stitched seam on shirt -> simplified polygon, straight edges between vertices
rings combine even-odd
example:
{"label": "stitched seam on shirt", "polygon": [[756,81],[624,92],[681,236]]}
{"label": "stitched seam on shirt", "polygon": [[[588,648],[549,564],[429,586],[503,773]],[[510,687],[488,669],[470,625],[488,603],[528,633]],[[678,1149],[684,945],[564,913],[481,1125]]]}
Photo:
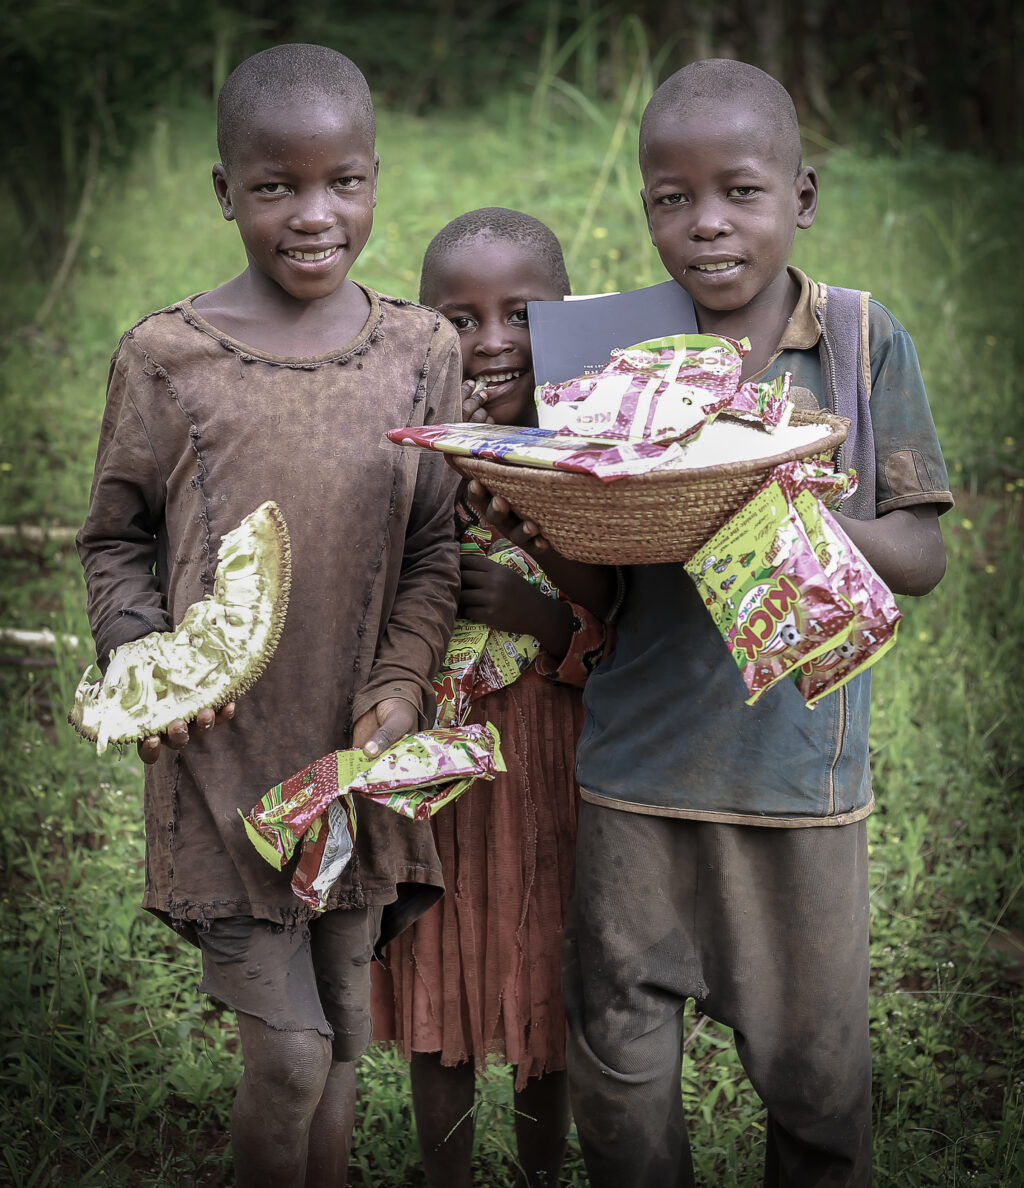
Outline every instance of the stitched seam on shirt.
{"label": "stitched seam on shirt", "polygon": [[132,333],[134,343],[146,362],[142,373],[148,377],[157,376],[162,379],[170,396],[189,425],[189,436],[196,463],[196,474],[190,481],[190,486],[199,490],[203,508],[202,515],[205,537],[202,549],[205,559],[204,565],[199,578],[208,592],[212,587],[213,577],[210,571],[211,541],[209,499],[205,487],[208,471],[200,446],[201,431],[194,417],[183,405],[169,372],[140,345]]}

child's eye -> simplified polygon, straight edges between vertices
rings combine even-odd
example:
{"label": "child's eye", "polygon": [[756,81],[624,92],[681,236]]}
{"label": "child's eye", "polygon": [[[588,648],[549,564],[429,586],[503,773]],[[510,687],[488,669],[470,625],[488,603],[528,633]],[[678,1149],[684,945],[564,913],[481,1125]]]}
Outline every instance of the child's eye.
{"label": "child's eye", "polygon": [[681,205],[685,203],[686,199],[684,195],[680,193],[674,193],[663,196],[657,200],[658,204],[670,206]]}
{"label": "child's eye", "polygon": [[452,325],[459,331],[467,331],[475,328],[476,324],[473,318],[463,315],[448,318]]}
{"label": "child's eye", "polygon": [[508,320],[511,325],[523,326],[528,323],[528,312],[526,308],[522,308],[514,311],[510,314]]}
{"label": "child's eye", "polygon": [[334,184],[337,188],[347,190],[352,190],[358,187],[362,179],[355,176],[348,176],[337,179]]}
{"label": "child's eye", "polygon": [[741,198],[747,198],[756,195],[759,191],[758,187],[754,186],[734,186],[729,191],[729,195]]}
{"label": "child's eye", "polygon": [[280,196],[288,192],[288,188],[284,183],[278,182],[267,182],[257,187],[257,191],[268,196]]}

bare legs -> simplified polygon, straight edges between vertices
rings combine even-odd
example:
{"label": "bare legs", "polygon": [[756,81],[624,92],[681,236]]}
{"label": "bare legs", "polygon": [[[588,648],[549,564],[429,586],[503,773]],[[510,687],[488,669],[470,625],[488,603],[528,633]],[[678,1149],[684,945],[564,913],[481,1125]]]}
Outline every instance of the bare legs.
{"label": "bare legs", "polygon": [[232,1140],[238,1188],[261,1188],[271,1182],[283,1188],[325,1188],[345,1188],[352,1130],[355,1092],[354,1064],[332,1061],[330,1040],[315,1031],[277,1031],[255,1017],[237,1012],[245,1066],[232,1113]]}
{"label": "bare legs", "polygon": [[[470,1062],[444,1067],[438,1053],[413,1053],[410,1069],[413,1101],[422,1158],[429,1188],[472,1188],[471,1163],[473,1136],[474,1069]],[[558,1072],[530,1079],[523,1091],[515,1093],[515,1127],[518,1159],[521,1169],[516,1182],[518,1188],[555,1188],[563,1157],[569,1118],[566,1073]]]}

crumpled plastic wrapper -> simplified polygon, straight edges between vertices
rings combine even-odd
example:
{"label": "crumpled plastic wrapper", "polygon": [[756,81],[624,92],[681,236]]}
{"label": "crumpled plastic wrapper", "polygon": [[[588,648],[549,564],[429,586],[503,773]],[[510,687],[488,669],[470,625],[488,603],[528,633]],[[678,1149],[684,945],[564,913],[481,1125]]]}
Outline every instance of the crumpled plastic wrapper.
{"label": "crumpled plastic wrapper", "polygon": [[489,781],[505,770],[497,729],[489,724],[438,728],[407,736],[372,759],[357,748],[329,753],[268,791],[248,813],[238,810],[249,837],[260,855],[279,870],[301,851],[292,880],[293,893],[316,910],[324,910],[330,890],[351,859],[356,832],[356,819],[353,796],[360,795],[411,819],[426,820],[480,779]]}
{"label": "crumpled plastic wrapper", "polygon": [[791,462],[775,468],[769,481],[686,565],[740,671],[752,705],[780,678],[792,676],[809,706],[876,661],[893,644],[899,613],[891,594],[834,519],[825,503],[836,506],[843,496],[851,493],[856,479],[813,465]]}
{"label": "crumpled plastic wrapper", "polygon": [[895,644],[901,613],[891,592],[825,507],[815,507],[815,497],[807,490],[795,494],[794,507],[804,523],[812,546],[832,584],[846,593],[854,612],[850,633],[841,643],[803,663],[793,674],[797,687],[810,707],[880,659]]}
{"label": "crumpled plastic wrapper", "polygon": [[403,427],[386,432],[387,441],[461,455],[590,474],[607,481],[685,466],[687,448],[720,414],[770,432],[788,425],[792,409],[789,373],[770,381],[739,383],[743,359],[750,349],[749,342],[708,335],[678,335],[652,340],[615,352],[602,370],[557,384],[540,385],[536,390],[538,427],[507,426],[472,423]]}
{"label": "crumpled plastic wrapper", "polygon": [[599,371],[556,384],[543,384],[535,390],[539,427],[610,444],[647,442],[663,446],[690,441],[721,412],[756,421],[769,431],[788,421],[791,410],[788,375],[767,383],[739,383],[743,359],[749,352],[749,342],[708,335],[678,335],[649,341],[614,352],[608,364]]}
{"label": "crumpled plastic wrapper", "polygon": [[[437,703],[436,725],[461,725],[468,715],[471,704],[489,693],[512,684],[532,665],[540,650],[540,644],[532,635],[506,631],[463,618],[457,618],[441,667],[434,681],[434,690]],[[556,598],[560,594],[531,556],[507,540],[496,536],[491,530],[475,525],[467,525],[460,542],[460,551],[484,555],[494,562],[511,569],[546,596]]]}

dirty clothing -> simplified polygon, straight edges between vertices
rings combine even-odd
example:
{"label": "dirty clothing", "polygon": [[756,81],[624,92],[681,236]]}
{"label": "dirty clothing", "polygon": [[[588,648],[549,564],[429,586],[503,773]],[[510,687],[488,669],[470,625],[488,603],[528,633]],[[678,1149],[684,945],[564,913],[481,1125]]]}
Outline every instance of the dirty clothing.
{"label": "dirty clothing", "polygon": [[300,927],[287,927],[248,917],[221,917],[209,921],[206,930],[196,933],[203,964],[203,978],[199,989],[234,1010],[260,1019],[275,1031],[314,1030],[331,1040],[334,1061],[354,1062],[367,1048],[372,1033],[369,1002],[371,961],[379,935],[382,907],[328,911]]}
{"label": "dirty clothing", "polygon": [[[584,698],[588,718],[579,744],[577,774],[585,798],[628,810],[686,818],[793,827],[844,824],[867,815],[872,806],[868,751],[870,671],[856,678],[809,710],[792,681],[781,680],[751,707],[740,673],[682,563],[628,567],[625,571],[626,594],[617,625],[617,649],[587,683]],[[876,471],[873,478],[876,514],[927,502],[945,510],[953,502],[913,344],[903,328],[883,306],[870,303],[871,413]],[[827,409],[830,403],[818,348],[822,330],[814,313],[823,288],[796,272],[802,294],[766,376],[787,371]]]}
{"label": "dirty clothing", "polygon": [[[213,918],[247,916],[287,925],[303,924],[312,913],[290,890],[291,870],[277,871],[254,850],[239,819],[268,789],[326,753],[350,746],[353,721],[384,698],[403,697],[418,709],[421,728],[433,724],[432,681],[453,621],[459,579],[452,504],[457,478],[439,454],[379,446],[383,432],[396,426],[459,420],[461,368],[457,334],[436,312],[366,290],[370,313],[357,337],[339,350],[315,358],[286,360],[243,345],[207,323],[186,299],[142,319],[123,336],[112,361],[89,512],[78,538],[88,592],[89,614],[98,654],[153,630],[170,630],[212,587],[220,539],[263,501],[275,499],[289,527],[292,554],[290,599],[281,641],[259,681],[239,701],[235,719],[176,752],[167,747],[145,772],[147,861],[144,906],[185,933]],[[440,896],[443,883],[430,828],[361,801],[355,853],[328,906],[393,905],[391,930]]]}
{"label": "dirty clothing", "polygon": [[866,1005],[869,969],[866,822],[822,830],[761,829],[628,813],[587,802],[581,804],[577,859],[586,874],[586,894],[573,894],[566,922],[565,1008],[569,1022],[569,1060],[573,1110],[593,1188],[689,1188],[694,1182],[679,1085],[684,1005],[692,997],[701,1011],[734,1030],[737,1050],[754,1089],[769,1106],[765,1188],[862,1188],[871,1182],[871,1078]]}
{"label": "dirty clothing", "polygon": [[571,604],[574,620],[573,640],[567,656],[557,661],[542,650],[534,664],[514,684],[486,695],[472,706],[469,722],[492,722],[499,730],[508,771],[470,791],[434,817],[434,826],[447,889],[444,898],[389,947],[384,964],[372,970],[374,1038],[395,1041],[408,1061],[414,1052],[436,1052],[446,1067],[472,1060],[482,1070],[489,1055],[498,1055],[516,1067],[515,1087],[521,1091],[529,1078],[565,1069],[565,1022],[560,989],[562,925],[573,865],[579,792],[573,776],[576,740],[584,718],[579,687],[607,651],[609,629],[582,607]]}
{"label": "dirty clothing", "polygon": [[[615,652],[595,673],[583,691],[587,720],[578,750],[577,774],[584,800],[564,948],[570,1095],[588,1171],[595,1188],[628,1183],[639,1188],[672,1188],[693,1183],[679,1092],[681,1011],[690,996],[712,1018],[734,1028],[738,1052],[768,1111],[767,1185],[860,1187],[870,1183],[870,1055],[868,1041],[868,910],[863,821],[873,806],[868,759],[870,673],[863,673],[809,710],[792,681],[782,680],[750,707],[740,673],[682,565],[629,566]],[[827,290],[791,268],[801,293],[766,377],[787,371],[818,405],[851,414],[851,455],[875,462],[865,481],[874,497],[851,512],[862,519],[923,503],[945,510],[952,500],[914,348],[906,332],[884,307],[839,290],[840,326],[828,325]],[[841,341],[855,345],[836,368],[830,352]],[[870,435],[857,412],[866,407],[870,380]]]}

